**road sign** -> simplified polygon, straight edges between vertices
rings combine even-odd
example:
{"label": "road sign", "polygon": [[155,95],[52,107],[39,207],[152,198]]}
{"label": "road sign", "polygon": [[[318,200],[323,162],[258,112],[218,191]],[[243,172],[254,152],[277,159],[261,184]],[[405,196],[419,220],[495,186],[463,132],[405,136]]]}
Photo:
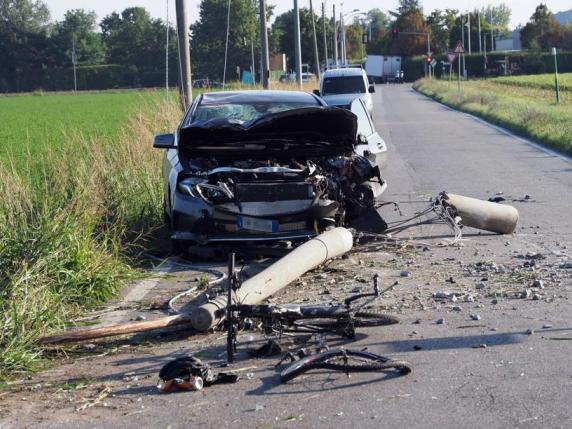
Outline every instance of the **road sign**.
{"label": "road sign", "polygon": [[451,63],[453,63],[455,60],[457,56],[457,54],[453,52],[448,52],[450,53],[447,53],[448,62]]}
{"label": "road sign", "polygon": [[457,54],[464,54],[465,52],[465,50],[461,41],[458,41],[455,48],[453,52]]}
{"label": "road sign", "polygon": [[431,63],[430,63],[433,68],[437,63],[438,62],[434,59],[432,59]]}

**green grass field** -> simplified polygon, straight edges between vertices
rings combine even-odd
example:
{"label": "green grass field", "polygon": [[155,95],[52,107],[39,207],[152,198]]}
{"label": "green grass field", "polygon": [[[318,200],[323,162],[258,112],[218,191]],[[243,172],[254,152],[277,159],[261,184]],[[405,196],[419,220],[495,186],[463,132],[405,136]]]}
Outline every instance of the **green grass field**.
{"label": "green grass field", "polygon": [[457,83],[453,82],[450,86],[446,80],[432,80],[422,79],[413,84],[417,90],[447,105],[472,114],[509,129],[519,134],[564,152],[572,153],[572,82],[572,73],[560,75],[563,88],[561,95],[561,103],[557,104],[554,90],[550,83],[550,79],[554,79],[553,75],[503,77],[484,80],[470,80],[461,82],[461,91],[457,91]]}
{"label": "green grass field", "polygon": [[20,167],[26,163],[26,158],[41,161],[48,151],[59,151],[64,144],[76,137],[87,139],[94,138],[103,138],[107,141],[117,141],[118,130],[135,108],[158,101],[164,97],[164,91],[126,91],[114,92],[53,94],[45,93],[0,97],[0,162],[13,161]]}
{"label": "green grass field", "polygon": [[126,92],[0,96],[0,380],[41,367],[44,349],[36,343],[39,336],[64,329],[73,318],[113,297],[128,280],[141,275],[137,269],[140,254],[162,224],[161,152],[152,149],[153,134],[174,130],[182,115],[175,98],[166,103],[163,91]]}
{"label": "green grass field", "polygon": [[[542,75],[534,75],[516,76],[500,77],[492,80],[495,84],[504,85],[533,88],[543,89],[551,91],[554,91],[555,82],[555,78],[554,74],[546,74]],[[572,91],[572,73],[559,74],[559,83],[561,91],[570,92]]]}

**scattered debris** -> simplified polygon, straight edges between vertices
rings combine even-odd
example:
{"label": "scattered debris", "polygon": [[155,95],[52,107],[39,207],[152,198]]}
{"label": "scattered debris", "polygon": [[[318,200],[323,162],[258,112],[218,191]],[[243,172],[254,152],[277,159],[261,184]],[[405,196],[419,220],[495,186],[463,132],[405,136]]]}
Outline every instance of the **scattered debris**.
{"label": "scattered debris", "polygon": [[481,320],[481,316],[478,314],[470,314],[470,318],[473,320],[477,321]]}
{"label": "scattered debris", "polygon": [[541,280],[537,280],[539,279],[535,280],[534,279],[532,286],[534,288],[544,289],[544,282]]}
{"label": "scattered debris", "polygon": [[526,334],[528,335],[532,335],[536,332],[532,329],[527,329]]}
{"label": "scattered debris", "polygon": [[445,319],[443,318],[441,318],[437,320],[436,323],[437,324],[441,325],[445,324]]}
{"label": "scattered debris", "polygon": [[214,384],[227,383],[235,383],[240,379],[237,374],[223,372],[216,374],[212,371],[210,365],[193,356],[186,356],[173,360],[162,367],[159,373],[159,381],[157,388],[164,393],[170,393],[176,388],[183,390],[200,390],[205,386],[210,386]]}
{"label": "scattered debris", "polygon": [[483,282],[477,282],[475,286],[476,289],[480,290],[486,288],[486,284]]}
{"label": "scattered debris", "polygon": [[410,271],[404,270],[400,272],[400,277],[411,277],[412,273]]}

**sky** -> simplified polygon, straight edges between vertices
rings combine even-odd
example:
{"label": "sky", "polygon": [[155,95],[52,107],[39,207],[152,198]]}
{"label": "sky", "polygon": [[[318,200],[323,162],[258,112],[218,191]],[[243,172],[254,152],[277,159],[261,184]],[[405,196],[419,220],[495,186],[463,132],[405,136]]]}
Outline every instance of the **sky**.
{"label": "sky", "polygon": [[[442,9],[449,8],[461,10],[472,10],[488,4],[495,4],[506,3],[512,10],[511,28],[515,28],[519,24],[525,24],[533,13],[536,6],[540,3],[546,3],[551,11],[555,13],[561,11],[572,9],[572,0],[439,0],[420,0],[426,14],[435,9]],[[95,11],[100,19],[104,16],[114,11],[119,11],[132,6],[141,6],[146,8],[153,17],[165,18],[168,2],[172,23],[174,15],[174,0],[83,0],[79,2],[67,0],[44,0],[50,8],[53,20],[60,20],[67,9],[82,8]],[[395,10],[398,4],[397,0],[348,0],[344,2],[327,0],[327,13],[332,14],[332,6],[335,2],[337,8],[343,4],[343,10],[348,11],[355,9],[368,10],[377,7],[383,10]],[[293,0],[267,0],[267,4],[276,4],[275,14],[279,14],[292,8]],[[191,23],[196,21],[199,15],[198,10],[199,0],[188,0]],[[315,12],[321,11],[322,0],[313,0]],[[308,7],[309,0],[299,0],[299,7]]]}

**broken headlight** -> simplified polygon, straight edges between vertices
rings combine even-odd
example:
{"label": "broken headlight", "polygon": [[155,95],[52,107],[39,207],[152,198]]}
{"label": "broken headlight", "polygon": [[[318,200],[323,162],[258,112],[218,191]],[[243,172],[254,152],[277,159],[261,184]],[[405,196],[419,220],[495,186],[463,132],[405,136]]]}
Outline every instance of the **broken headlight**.
{"label": "broken headlight", "polygon": [[229,201],[233,199],[234,195],[226,183],[219,182],[216,184],[210,184],[204,179],[192,177],[184,179],[179,183],[178,187],[181,192],[204,200],[209,203],[219,203]]}

